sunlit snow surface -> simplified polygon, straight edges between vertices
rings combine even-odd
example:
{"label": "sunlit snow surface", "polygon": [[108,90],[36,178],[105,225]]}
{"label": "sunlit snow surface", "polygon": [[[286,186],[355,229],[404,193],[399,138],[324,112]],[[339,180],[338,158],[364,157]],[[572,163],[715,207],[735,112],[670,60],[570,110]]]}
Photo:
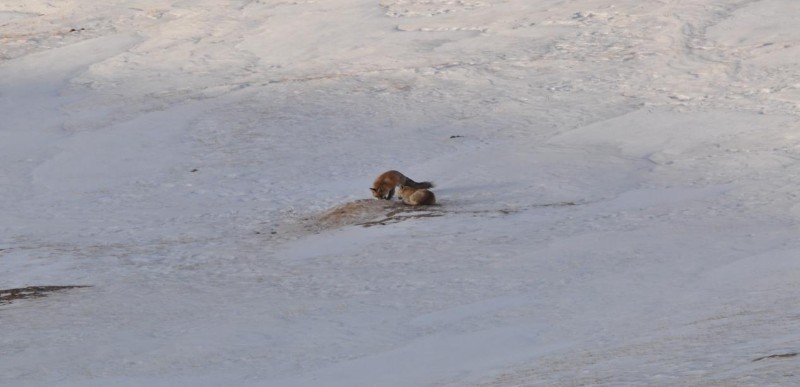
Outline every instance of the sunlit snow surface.
{"label": "sunlit snow surface", "polygon": [[[792,385],[800,383],[800,97],[800,1],[479,0],[171,1],[4,0],[0,5],[0,288],[87,285],[35,298],[0,303],[0,386],[243,386]],[[418,210],[372,199],[368,188],[377,174],[390,169],[436,183],[437,206]]]}

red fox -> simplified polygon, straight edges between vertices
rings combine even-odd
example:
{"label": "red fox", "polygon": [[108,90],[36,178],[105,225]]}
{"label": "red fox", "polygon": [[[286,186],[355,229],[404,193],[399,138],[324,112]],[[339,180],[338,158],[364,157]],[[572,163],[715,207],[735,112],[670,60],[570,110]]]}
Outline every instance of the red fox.
{"label": "red fox", "polygon": [[422,182],[418,183],[399,172],[394,170],[390,170],[379,175],[373,183],[372,193],[375,198],[390,200],[393,196],[395,192],[395,187],[399,185],[413,188],[422,189],[432,188],[433,184],[430,182]]}
{"label": "red fox", "polygon": [[433,205],[436,201],[434,193],[425,188],[414,188],[409,186],[401,185],[399,192],[400,197],[405,204],[414,206],[421,205]]}

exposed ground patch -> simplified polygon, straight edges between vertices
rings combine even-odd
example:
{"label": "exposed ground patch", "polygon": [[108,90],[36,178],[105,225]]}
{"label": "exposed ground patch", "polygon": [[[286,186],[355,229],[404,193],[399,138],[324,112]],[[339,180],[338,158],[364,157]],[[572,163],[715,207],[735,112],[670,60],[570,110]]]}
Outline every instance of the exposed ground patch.
{"label": "exposed ground patch", "polygon": [[443,216],[448,213],[459,214],[488,215],[495,214],[508,215],[536,208],[574,206],[578,203],[570,202],[563,202],[540,204],[514,208],[505,208],[474,210],[467,210],[443,203],[430,206],[411,206],[405,205],[398,201],[388,201],[369,199],[361,199],[334,207],[326,212],[316,220],[321,228],[332,228],[350,225],[358,225],[364,227],[381,226],[400,222],[405,220],[438,217]]}
{"label": "exposed ground patch", "polygon": [[365,227],[395,223],[405,220],[418,218],[442,216],[441,206],[408,206],[396,201],[389,201],[370,199],[362,199],[337,206],[327,211],[319,217],[318,222],[321,228],[334,228],[349,225],[359,225]]}
{"label": "exposed ground patch", "polygon": [[796,353],[792,353],[774,354],[772,355],[760,357],[753,360],[753,362],[755,362],[770,359],[777,359],[790,358],[797,357],[800,353]]}
{"label": "exposed ground patch", "polygon": [[70,289],[91,287],[84,285],[70,285],[66,286],[34,286],[22,288],[6,289],[0,290],[0,305],[4,305],[9,304],[13,301],[17,300],[39,298],[45,297],[51,293],[54,292],[64,291]]}

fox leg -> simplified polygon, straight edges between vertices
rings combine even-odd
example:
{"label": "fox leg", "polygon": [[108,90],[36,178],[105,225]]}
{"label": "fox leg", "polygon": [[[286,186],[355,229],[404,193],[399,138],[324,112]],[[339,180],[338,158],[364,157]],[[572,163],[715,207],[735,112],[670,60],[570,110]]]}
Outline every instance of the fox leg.
{"label": "fox leg", "polygon": [[396,188],[392,187],[387,194],[388,195],[384,198],[387,200],[391,200],[394,195],[395,191],[395,189]]}

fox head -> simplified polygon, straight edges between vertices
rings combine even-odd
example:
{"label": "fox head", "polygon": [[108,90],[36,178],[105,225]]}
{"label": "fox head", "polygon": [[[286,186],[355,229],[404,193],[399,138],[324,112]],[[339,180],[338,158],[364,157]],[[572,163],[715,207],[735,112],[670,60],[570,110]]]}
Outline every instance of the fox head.
{"label": "fox head", "polygon": [[384,187],[380,187],[376,188],[372,187],[370,189],[372,192],[373,197],[380,199],[388,200],[391,199],[392,190],[388,190]]}

